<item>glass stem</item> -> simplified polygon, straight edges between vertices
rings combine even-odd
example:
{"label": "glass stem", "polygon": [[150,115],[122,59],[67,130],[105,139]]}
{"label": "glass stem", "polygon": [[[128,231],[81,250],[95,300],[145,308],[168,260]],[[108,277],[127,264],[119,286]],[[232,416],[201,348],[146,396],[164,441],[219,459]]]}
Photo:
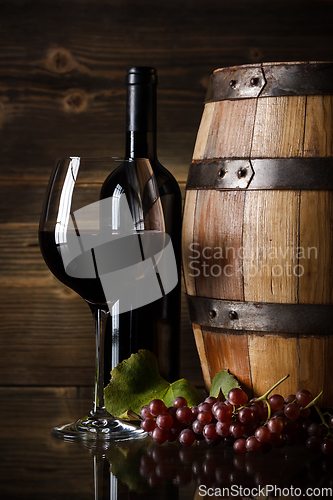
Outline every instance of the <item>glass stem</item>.
{"label": "glass stem", "polygon": [[104,401],[104,351],[105,335],[107,319],[109,312],[108,310],[104,310],[96,306],[93,309],[95,321],[96,343],[96,362],[95,377],[94,400],[94,405],[93,412],[96,413],[101,410],[105,410]]}

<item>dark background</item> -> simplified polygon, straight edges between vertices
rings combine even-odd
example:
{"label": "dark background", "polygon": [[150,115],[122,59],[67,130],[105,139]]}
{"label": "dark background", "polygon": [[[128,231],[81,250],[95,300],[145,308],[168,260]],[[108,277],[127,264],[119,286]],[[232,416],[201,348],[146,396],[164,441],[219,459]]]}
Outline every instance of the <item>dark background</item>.
{"label": "dark background", "polygon": [[[0,2],[0,144],[1,151],[0,222],[1,268],[0,297],[0,394],[20,397],[24,394],[75,397],[90,395],[94,370],[94,346],[93,323],[89,310],[83,300],[53,277],[40,256],[37,237],[38,221],[47,181],[56,158],[60,156],[116,156],[124,153],[125,101],[125,68],[134,65],[151,65],[157,68],[159,76],[158,99],[158,158],[177,178],[183,191],[199,124],[209,77],[215,68],[265,61],[333,60],[333,2],[329,0],[242,0],[238,1],[214,0],[122,0],[8,0]],[[184,305],[181,344],[181,374],[200,386],[202,377],[193,337]]]}

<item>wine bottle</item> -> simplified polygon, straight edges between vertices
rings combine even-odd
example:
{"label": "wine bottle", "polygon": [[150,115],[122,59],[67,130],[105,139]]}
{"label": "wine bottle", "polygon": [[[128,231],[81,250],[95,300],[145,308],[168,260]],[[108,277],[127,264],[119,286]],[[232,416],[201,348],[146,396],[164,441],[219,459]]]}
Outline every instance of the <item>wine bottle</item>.
{"label": "wine bottle", "polygon": [[[115,306],[112,311],[108,320],[105,350],[105,355],[106,378],[115,365],[140,349],[147,349],[153,352],[157,356],[160,374],[170,382],[179,378],[180,328],[181,246],[181,193],[177,182],[170,172],[158,161],[156,151],[156,98],[157,74],[155,68],[145,67],[130,67],[127,72],[126,131],[126,145],[125,156],[129,158],[149,158],[159,188],[165,223],[165,231],[171,238],[176,259],[178,274],[178,284],[172,291],[156,301],[132,311],[118,314]],[[101,196],[105,198],[114,195],[116,190],[119,195],[119,190],[125,192],[123,169],[122,164],[104,183]],[[105,379],[106,385],[109,380]]]}

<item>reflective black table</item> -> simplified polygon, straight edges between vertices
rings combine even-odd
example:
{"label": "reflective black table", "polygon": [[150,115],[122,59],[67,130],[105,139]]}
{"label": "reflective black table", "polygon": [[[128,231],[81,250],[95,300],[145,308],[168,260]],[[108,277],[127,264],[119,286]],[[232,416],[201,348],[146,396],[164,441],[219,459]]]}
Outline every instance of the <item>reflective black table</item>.
{"label": "reflective black table", "polygon": [[307,452],[303,446],[295,445],[273,450],[266,454],[261,452],[236,455],[231,447],[224,444],[209,446],[203,442],[187,448],[175,443],[155,446],[149,437],[143,440],[106,445],[93,442],[85,444],[79,442],[69,443],[51,436],[50,430],[53,426],[71,421],[89,411],[92,402],[83,400],[53,399],[25,400],[7,399],[1,401],[0,423],[1,445],[0,486],[0,498],[4,500],[24,499],[73,500],[118,500],[133,499],[198,500],[202,498],[270,498],[330,498],[333,494],[333,458]]}

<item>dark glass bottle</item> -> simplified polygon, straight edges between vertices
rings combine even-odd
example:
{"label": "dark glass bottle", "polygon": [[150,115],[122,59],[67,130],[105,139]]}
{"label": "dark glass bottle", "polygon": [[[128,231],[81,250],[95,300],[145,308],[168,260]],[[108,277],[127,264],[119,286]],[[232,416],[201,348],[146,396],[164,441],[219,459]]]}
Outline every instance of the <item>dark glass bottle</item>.
{"label": "dark glass bottle", "polygon": [[[175,381],[179,376],[179,365],[180,309],[181,265],[181,193],[177,182],[170,172],[158,162],[156,151],[156,98],[157,74],[155,68],[145,67],[130,67],[127,72],[126,133],[126,157],[149,158],[158,186],[161,198],[165,222],[166,232],[171,237],[176,258],[178,271],[178,285],[169,293],[157,301],[127,313],[113,314],[108,320],[105,350],[106,354],[105,364],[106,384],[111,370],[116,364],[141,349],[148,349],[156,354],[161,375],[169,381]],[[127,186],[122,186],[122,170],[124,166],[120,166],[108,179],[103,187],[102,198],[112,196],[115,190],[119,191],[119,186],[125,190]]]}

